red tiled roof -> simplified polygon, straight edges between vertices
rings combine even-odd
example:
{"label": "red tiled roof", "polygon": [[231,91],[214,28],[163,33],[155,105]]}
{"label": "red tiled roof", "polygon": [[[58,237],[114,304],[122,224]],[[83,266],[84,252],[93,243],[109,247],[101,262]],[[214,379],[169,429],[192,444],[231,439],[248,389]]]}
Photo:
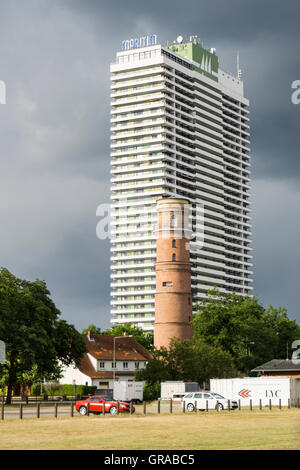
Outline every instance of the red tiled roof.
{"label": "red tiled roof", "polygon": [[[113,379],[114,377],[113,372],[99,371],[100,372],[95,371],[95,370],[86,353],[85,352],[83,359],[82,359],[78,368],[82,373],[93,379]],[[131,371],[125,372],[117,372],[116,370],[115,377],[118,378],[119,376],[126,375],[126,376],[130,375],[134,376],[135,373]]]}
{"label": "red tiled roof", "polygon": [[[149,361],[152,359],[152,355],[140,344],[132,337],[126,336],[122,337],[116,337],[115,342],[115,361],[122,361],[129,360],[136,361]],[[89,353],[95,358],[99,360],[113,360],[114,354],[114,336],[90,333],[90,340],[87,334],[82,335],[87,347]]]}

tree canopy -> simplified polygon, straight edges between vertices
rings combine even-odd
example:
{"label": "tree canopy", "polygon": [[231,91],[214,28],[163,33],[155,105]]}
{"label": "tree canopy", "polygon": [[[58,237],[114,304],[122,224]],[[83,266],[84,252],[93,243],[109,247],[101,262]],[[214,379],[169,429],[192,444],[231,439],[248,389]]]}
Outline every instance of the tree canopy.
{"label": "tree canopy", "polygon": [[201,384],[208,381],[211,377],[230,377],[234,372],[234,363],[230,354],[219,347],[213,346],[201,341],[180,340],[172,337],[168,348],[162,348],[154,350],[153,355],[153,359],[147,364],[146,369],[138,371],[136,375],[136,380],[144,380],[153,385],[158,382],[169,380],[195,381]]}
{"label": "tree canopy", "polygon": [[195,341],[201,340],[213,346],[220,347],[231,354],[234,360],[235,366],[241,373],[250,373],[251,369],[265,362],[275,358],[286,358],[287,348],[291,346],[292,342],[300,337],[300,328],[295,321],[288,318],[286,309],[280,307],[276,308],[269,306],[266,310],[255,296],[241,296],[235,293],[221,293],[214,289],[208,292],[208,298],[201,301],[196,312],[193,317],[192,324]]}
{"label": "tree canopy", "polygon": [[88,334],[88,332],[91,332],[95,334],[100,334],[102,333],[101,328],[99,328],[94,324],[90,324],[88,327],[82,330],[82,334]]}
{"label": "tree canopy", "polygon": [[86,349],[84,341],[73,325],[68,324],[65,320],[60,319],[60,312],[52,301],[45,282],[38,279],[32,282],[17,278],[6,269],[1,267],[0,274],[0,339],[6,343],[6,364],[0,367],[8,389],[7,394],[7,404],[11,399],[12,389],[17,384],[21,377],[27,376],[42,377],[58,377],[62,366],[71,364],[78,365]]}

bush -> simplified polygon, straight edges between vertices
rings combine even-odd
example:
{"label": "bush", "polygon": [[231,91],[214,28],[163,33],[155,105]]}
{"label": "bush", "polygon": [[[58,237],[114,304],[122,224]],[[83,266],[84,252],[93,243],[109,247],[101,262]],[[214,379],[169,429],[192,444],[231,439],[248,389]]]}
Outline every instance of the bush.
{"label": "bush", "polygon": [[40,396],[40,395],[45,393],[45,390],[43,385],[42,388],[42,392],[41,389],[41,384],[35,384],[31,386],[31,389],[30,394],[34,396]]}
{"label": "bush", "polygon": [[143,390],[143,396],[145,401],[151,401],[155,400],[160,397],[160,388],[161,386],[159,381],[152,383],[146,383]]}
{"label": "bush", "polygon": [[[94,394],[97,388],[97,386],[96,386],[77,385],[76,390],[76,394],[85,395]],[[55,395],[75,395],[75,386],[72,384],[64,384],[60,385],[59,393],[55,393]]]}
{"label": "bush", "polygon": [[[45,384],[42,388],[42,394],[53,395],[55,396],[60,395],[75,395],[75,386],[72,384]],[[76,390],[76,394],[85,395],[94,394],[97,388],[96,386],[77,385]],[[36,384],[31,387],[31,395],[38,396],[40,395],[40,384]]]}

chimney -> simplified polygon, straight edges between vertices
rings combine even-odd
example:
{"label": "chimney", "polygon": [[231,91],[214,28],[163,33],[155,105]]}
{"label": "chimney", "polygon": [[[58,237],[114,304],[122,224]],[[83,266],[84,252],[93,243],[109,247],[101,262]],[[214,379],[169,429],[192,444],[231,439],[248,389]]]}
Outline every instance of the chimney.
{"label": "chimney", "polygon": [[88,340],[90,341],[94,341],[94,337],[93,339],[91,335],[92,335],[92,332],[90,331],[88,331],[87,336]]}

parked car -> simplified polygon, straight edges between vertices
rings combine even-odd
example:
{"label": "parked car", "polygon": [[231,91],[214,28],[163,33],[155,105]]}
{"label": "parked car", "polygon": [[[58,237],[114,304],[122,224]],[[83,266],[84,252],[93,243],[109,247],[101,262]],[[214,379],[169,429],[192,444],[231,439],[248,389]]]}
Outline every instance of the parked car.
{"label": "parked car", "polygon": [[[182,400],[182,408],[185,402],[185,407],[187,411],[192,412],[195,410],[195,405],[197,408],[197,410],[205,410],[207,405],[209,409],[219,410],[228,409],[228,399],[217,393],[206,391],[190,393],[184,396]],[[237,401],[229,400],[230,409],[237,409],[238,405]]]}
{"label": "parked car", "polygon": [[[89,413],[99,414],[103,412],[103,406],[105,410],[105,413],[109,413],[113,415],[117,413],[118,407],[118,402],[102,396],[98,395],[92,396],[87,398],[83,400],[76,401],[76,409],[82,416],[87,414],[88,403],[89,405]],[[130,403],[124,402],[119,402],[119,412],[130,412]],[[134,412],[136,408],[132,407],[132,411]]]}

